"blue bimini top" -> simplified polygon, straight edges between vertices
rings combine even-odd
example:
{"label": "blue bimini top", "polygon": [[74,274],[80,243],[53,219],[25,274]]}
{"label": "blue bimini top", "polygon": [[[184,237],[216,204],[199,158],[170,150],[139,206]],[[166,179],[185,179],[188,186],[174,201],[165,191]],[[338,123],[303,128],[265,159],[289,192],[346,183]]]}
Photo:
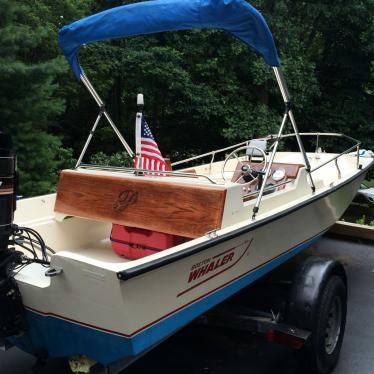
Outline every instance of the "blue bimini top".
{"label": "blue bimini top", "polygon": [[200,28],[212,28],[221,29],[229,32],[262,55],[266,63],[279,68],[280,64],[273,37],[266,22],[260,12],[244,0],[152,0],[116,7],[88,17],[63,27],[59,32],[58,43],[78,80],[83,72],[78,60],[79,49],[81,45],[103,40],[162,32]]}

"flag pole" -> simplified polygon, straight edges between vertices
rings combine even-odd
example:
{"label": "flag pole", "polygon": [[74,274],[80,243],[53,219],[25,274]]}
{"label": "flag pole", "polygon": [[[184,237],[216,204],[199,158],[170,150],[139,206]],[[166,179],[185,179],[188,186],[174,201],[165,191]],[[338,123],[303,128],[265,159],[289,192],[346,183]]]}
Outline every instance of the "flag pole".
{"label": "flag pole", "polygon": [[136,115],[135,144],[136,142],[136,157],[138,161],[137,168],[139,169],[143,169],[141,154],[141,127],[143,116],[144,101],[144,97],[143,94],[138,94],[137,97],[137,101],[138,111]]}

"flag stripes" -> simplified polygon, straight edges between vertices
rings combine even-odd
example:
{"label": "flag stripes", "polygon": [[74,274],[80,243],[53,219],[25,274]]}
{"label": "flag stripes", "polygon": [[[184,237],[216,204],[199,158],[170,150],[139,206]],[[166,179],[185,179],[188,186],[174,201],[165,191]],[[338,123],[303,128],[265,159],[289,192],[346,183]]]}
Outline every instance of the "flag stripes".
{"label": "flag stripes", "polygon": [[136,151],[136,157],[134,161],[134,168],[138,169],[155,170],[160,171],[164,171],[169,170],[155,140],[149,127],[145,119],[141,113],[141,120],[137,120],[136,125],[137,126],[136,131],[137,136],[136,143],[137,148]]}

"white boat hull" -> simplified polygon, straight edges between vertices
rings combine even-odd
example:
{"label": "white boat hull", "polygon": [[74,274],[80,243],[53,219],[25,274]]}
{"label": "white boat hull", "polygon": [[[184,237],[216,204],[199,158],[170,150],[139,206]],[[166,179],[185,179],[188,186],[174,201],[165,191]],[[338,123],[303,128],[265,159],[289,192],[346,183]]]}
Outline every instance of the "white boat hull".
{"label": "white boat hull", "polygon": [[46,349],[50,357],[57,357],[84,354],[103,364],[109,364],[121,359],[134,357],[142,353],[217,304],[221,302],[311,245],[339,219],[351,202],[365,173],[361,172],[323,192],[317,193],[300,203],[278,213],[203,242],[184,251],[177,252],[149,261],[138,261],[139,265],[120,272],[116,272],[96,267],[93,263],[80,262],[78,257],[70,259],[59,253],[53,258],[53,265],[63,267],[63,274],[39,283],[27,282],[27,274],[18,280],[26,309],[30,329],[24,336],[12,339],[13,343],[32,353],[39,349]]}

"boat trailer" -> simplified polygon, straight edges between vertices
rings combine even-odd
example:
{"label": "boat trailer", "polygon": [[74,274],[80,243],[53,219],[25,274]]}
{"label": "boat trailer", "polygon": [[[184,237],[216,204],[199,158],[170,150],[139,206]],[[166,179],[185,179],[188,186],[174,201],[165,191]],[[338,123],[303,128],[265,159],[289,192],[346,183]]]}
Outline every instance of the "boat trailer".
{"label": "boat trailer", "polygon": [[[314,367],[316,373],[330,372],[336,364],[338,357],[333,360],[327,360],[321,352],[326,352],[343,343],[347,303],[347,281],[344,267],[338,262],[326,257],[300,254],[298,257],[267,275],[216,307],[210,310],[195,320],[195,324],[216,328],[230,329],[265,336],[268,342],[290,347],[304,357],[306,368]],[[118,374],[167,339],[164,339],[140,355],[135,357],[114,363],[105,367],[97,364],[91,368],[90,374]],[[331,307],[321,310],[320,305],[330,305],[330,299],[335,300],[338,294],[342,298],[337,311],[336,305],[333,301]],[[320,367],[315,367],[316,355],[319,355]],[[248,300],[256,300],[256,304],[252,305]],[[267,294],[263,297],[265,289]]]}

